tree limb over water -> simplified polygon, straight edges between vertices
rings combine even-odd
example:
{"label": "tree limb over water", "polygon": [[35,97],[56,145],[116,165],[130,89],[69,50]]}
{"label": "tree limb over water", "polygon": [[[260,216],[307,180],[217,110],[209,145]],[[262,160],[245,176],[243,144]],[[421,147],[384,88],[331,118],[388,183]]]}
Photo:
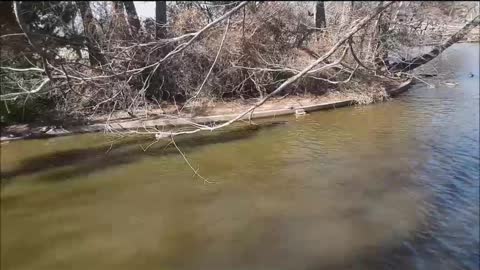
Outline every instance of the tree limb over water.
{"label": "tree limb over water", "polygon": [[429,52],[420,56],[411,59],[396,63],[392,63],[387,69],[391,72],[404,72],[411,71],[429,62],[438,56],[449,47],[463,39],[471,30],[480,25],[480,15],[472,20],[456,33],[450,37],[450,38],[440,45],[436,46]]}

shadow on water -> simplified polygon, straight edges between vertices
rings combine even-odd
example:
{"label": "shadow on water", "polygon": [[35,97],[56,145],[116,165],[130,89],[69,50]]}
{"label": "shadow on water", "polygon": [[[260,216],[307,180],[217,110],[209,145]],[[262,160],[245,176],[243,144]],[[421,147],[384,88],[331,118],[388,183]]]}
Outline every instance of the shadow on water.
{"label": "shadow on water", "polygon": [[[10,180],[17,177],[52,170],[56,170],[45,174],[38,177],[42,181],[61,181],[78,176],[113,167],[128,164],[136,161],[144,157],[153,156],[160,156],[175,155],[179,154],[178,150],[171,144],[169,140],[159,141],[143,152],[142,147],[146,147],[153,142],[152,138],[140,137],[121,140],[112,145],[104,145],[88,148],[62,151],[33,157],[22,161],[20,166],[13,170],[5,172],[1,171],[2,186],[8,184]],[[254,136],[261,130],[268,128],[272,128],[287,123],[284,121],[276,121],[256,125],[242,126],[209,134],[188,135],[175,139],[177,145],[181,148],[182,152],[187,153],[192,151],[198,147],[215,144],[226,143],[241,140],[248,139]]]}
{"label": "shadow on water", "polygon": [[393,270],[397,270],[414,269],[411,261],[408,260],[414,252],[413,250],[404,244],[404,241],[401,240],[376,248],[365,249],[362,253],[342,261],[334,261],[330,262],[322,261],[313,262],[304,269],[309,270],[333,270],[331,269],[340,270],[382,270],[386,269]]}

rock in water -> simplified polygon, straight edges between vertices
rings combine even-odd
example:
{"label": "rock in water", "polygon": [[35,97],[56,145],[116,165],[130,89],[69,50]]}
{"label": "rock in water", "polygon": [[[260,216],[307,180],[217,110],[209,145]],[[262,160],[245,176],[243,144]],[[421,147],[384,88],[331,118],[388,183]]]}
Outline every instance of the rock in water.
{"label": "rock in water", "polygon": [[304,109],[297,109],[295,112],[296,117],[302,116],[306,115],[306,113]]}

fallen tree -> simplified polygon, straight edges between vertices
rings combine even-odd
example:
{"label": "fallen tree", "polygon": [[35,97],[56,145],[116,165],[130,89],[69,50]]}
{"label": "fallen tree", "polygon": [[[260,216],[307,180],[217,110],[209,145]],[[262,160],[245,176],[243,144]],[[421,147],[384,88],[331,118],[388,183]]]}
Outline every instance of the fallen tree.
{"label": "fallen tree", "polygon": [[414,58],[393,63],[389,65],[388,70],[391,72],[404,72],[411,71],[429,62],[438,56],[449,47],[463,39],[471,30],[480,25],[480,16],[477,16],[456,33],[449,38],[443,43],[434,47],[431,51],[427,53]]}

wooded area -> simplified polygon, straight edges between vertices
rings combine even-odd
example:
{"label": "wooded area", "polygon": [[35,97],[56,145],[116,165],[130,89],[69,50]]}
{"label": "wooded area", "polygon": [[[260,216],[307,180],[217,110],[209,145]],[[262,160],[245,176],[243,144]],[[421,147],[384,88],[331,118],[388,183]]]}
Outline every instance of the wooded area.
{"label": "wooded area", "polygon": [[[156,137],[161,137],[222,128],[236,121],[257,108],[276,95],[309,93],[320,94],[330,91],[354,91],[372,97],[370,101],[381,99],[384,92],[375,82],[398,82],[412,76],[410,72],[433,59],[451,45],[477,33],[480,22],[478,2],[323,2],[244,2],[222,1],[173,2],[155,1],[155,18],[140,19],[133,1],[104,2],[64,1],[43,1],[37,2],[7,1],[0,4],[1,80],[2,124],[33,121],[42,117],[83,120],[120,111],[127,112],[132,117],[148,117],[149,111],[159,109],[166,111],[165,117],[189,117],[206,105],[219,100],[254,100],[251,106],[229,122],[217,125],[194,125],[188,130],[155,131]],[[410,50],[426,43],[433,46],[427,54],[411,55]],[[445,29],[452,25],[460,26],[447,35]],[[172,104],[176,109],[172,112],[164,109]],[[467,21],[457,21],[463,17]]]}

